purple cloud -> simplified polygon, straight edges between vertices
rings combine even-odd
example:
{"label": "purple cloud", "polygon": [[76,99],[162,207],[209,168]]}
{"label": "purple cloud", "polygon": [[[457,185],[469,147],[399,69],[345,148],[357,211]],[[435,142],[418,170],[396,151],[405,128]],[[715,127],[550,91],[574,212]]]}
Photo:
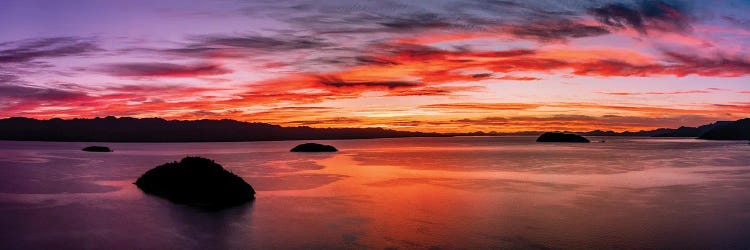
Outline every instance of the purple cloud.
{"label": "purple cloud", "polygon": [[0,64],[11,63],[24,63],[43,58],[51,58],[83,55],[100,50],[96,44],[90,40],[73,37],[56,37],[54,38],[46,38],[26,40],[19,41],[0,44],[0,47],[12,47],[6,49],[0,50]]}

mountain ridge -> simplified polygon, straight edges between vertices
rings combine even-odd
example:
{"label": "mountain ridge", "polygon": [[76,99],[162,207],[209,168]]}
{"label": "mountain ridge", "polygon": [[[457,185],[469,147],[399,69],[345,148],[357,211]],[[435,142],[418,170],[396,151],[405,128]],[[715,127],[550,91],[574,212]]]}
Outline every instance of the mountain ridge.
{"label": "mountain ridge", "polygon": [[404,137],[437,137],[446,135],[435,133],[412,132],[391,130],[380,128],[314,128],[302,126],[298,127],[285,127],[265,123],[245,122],[227,119],[219,120],[167,120],[160,118],[108,117],[102,118],[82,119],[78,118],[67,120],[56,118],[47,120],[19,117],[0,119],[0,140],[31,141],[70,141],[93,142],[227,142],[250,141],[303,140],[346,139],[395,138]]}
{"label": "mountain ridge", "polygon": [[[315,128],[306,126],[286,127],[266,123],[248,122],[227,119],[217,120],[204,119],[200,120],[168,120],[161,118],[140,118],[107,116],[103,118],[86,118],[37,120],[33,118],[15,117],[0,119],[0,140],[27,141],[69,141],[92,142],[229,142],[252,141],[306,140],[391,138],[412,137],[486,136],[539,135],[550,131],[525,131],[508,133],[492,132],[446,133],[437,133],[402,131],[380,128]],[[660,137],[689,137],[713,140],[744,140],[750,132],[750,117],[736,121],[719,121],[697,127],[663,128],[648,130],[619,132],[596,130],[585,132],[563,131],[556,132],[573,133],[588,136],[637,136]]]}

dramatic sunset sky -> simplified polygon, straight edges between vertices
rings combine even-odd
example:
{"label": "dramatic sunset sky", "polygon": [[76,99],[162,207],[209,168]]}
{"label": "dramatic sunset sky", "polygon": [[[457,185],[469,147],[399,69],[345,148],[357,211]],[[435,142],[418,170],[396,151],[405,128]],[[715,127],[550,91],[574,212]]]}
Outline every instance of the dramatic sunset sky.
{"label": "dramatic sunset sky", "polygon": [[634,130],[704,124],[717,120],[736,120],[750,115],[750,1],[487,1],[234,1],[65,1],[5,0],[0,3],[0,118],[20,116],[38,118],[88,118],[108,116],[161,117],[168,119],[233,119],[293,126],[336,127],[383,127],[401,130],[445,132],[547,130]]}

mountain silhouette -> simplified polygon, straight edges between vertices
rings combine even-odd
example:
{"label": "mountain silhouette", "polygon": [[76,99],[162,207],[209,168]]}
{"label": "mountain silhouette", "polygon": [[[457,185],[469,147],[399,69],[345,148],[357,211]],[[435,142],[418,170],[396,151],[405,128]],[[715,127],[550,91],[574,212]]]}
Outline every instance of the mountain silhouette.
{"label": "mountain silhouette", "polygon": [[243,141],[298,140],[333,139],[360,139],[410,137],[430,137],[447,136],[436,133],[427,133],[398,131],[379,128],[322,128],[300,127],[285,127],[263,123],[254,123],[231,120],[166,120],[159,118],[135,118],[125,117],[117,118],[109,116],[104,118],[82,119],[74,119],[66,120],[57,118],[48,120],[41,120],[19,117],[0,119],[0,140],[45,141],[123,142],[220,142]]}
{"label": "mountain silhouette", "polygon": [[656,137],[698,137],[711,130],[719,126],[725,125],[733,122],[731,121],[717,121],[717,122],[697,127],[687,127],[683,126],[665,133],[654,135],[652,136]]}
{"label": "mountain silhouette", "polygon": [[723,124],[716,126],[704,133],[705,134],[700,135],[699,139],[716,140],[750,140],[750,118],[746,118],[733,122],[723,123]]}

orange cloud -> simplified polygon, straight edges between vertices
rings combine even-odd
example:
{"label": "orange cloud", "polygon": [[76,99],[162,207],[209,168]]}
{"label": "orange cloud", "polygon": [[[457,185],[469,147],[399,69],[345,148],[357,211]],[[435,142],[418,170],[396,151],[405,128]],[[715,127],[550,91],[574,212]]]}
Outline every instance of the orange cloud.
{"label": "orange cloud", "polygon": [[523,110],[534,109],[543,106],[542,104],[518,103],[448,103],[444,104],[437,104],[423,105],[419,108],[436,109],[445,109],[468,110]]}
{"label": "orange cloud", "polygon": [[670,95],[691,94],[704,94],[711,93],[714,91],[707,89],[705,90],[694,90],[678,91],[656,92],[601,92],[599,93],[610,95],[628,96],[645,95]]}

